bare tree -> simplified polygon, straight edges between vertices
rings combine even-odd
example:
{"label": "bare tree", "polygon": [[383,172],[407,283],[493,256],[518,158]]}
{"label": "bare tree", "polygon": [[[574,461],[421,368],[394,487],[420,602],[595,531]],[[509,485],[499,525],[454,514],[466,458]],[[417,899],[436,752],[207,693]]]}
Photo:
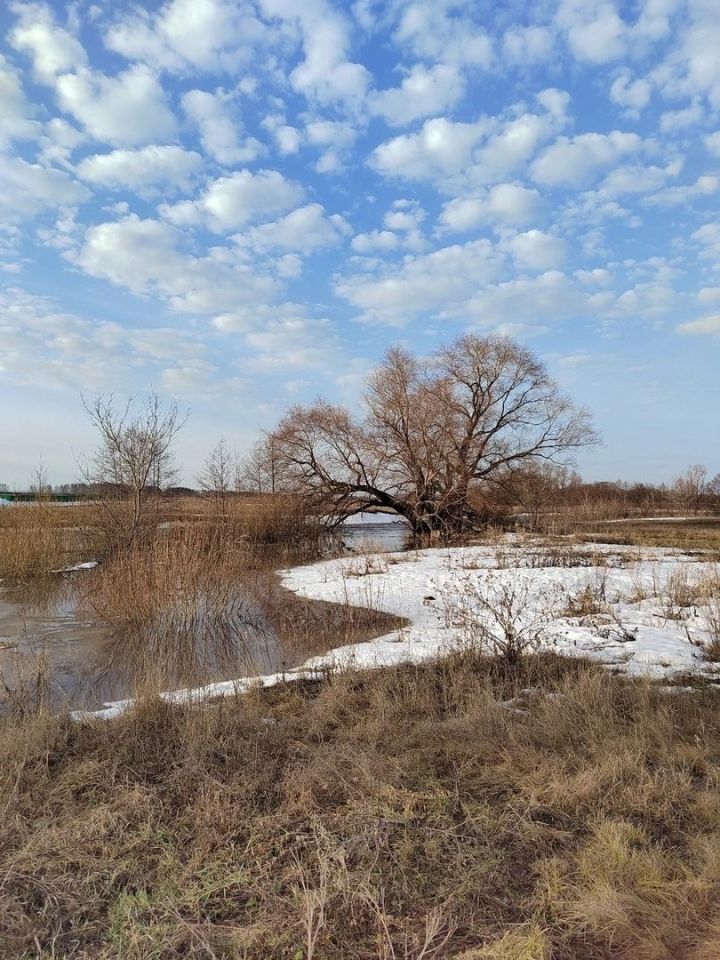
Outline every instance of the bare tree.
{"label": "bare tree", "polygon": [[691,509],[697,514],[703,497],[708,490],[709,486],[707,479],[708,473],[707,468],[701,464],[695,464],[688,467],[673,483],[673,492],[686,509]]}
{"label": "bare tree", "polygon": [[176,400],[164,405],[158,394],[152,390],[141,401],[131,397],[122,409],[116,408],[113,395],[99,396],[92,401],[82,398],[85,409],[100,437],[100,444],[93,458],[83,470],[87,482],[101,485],[127,495],[131,505],[132,525],[135,529],[141,522],[146,489],[150,486],[161,488],[174,480],[176,476],[171,447],[174,439],[187,420],[187,414],[180,415]]}
{"label": "bare tree", "polygon": [[568,463],[573,451],[596,441],[588,414],[562,394],[541,363],[528,350],[508,338],[465,336],[426,359],[419,359],[399,348],[391,349],[369,380],[365,397],[365,417],[355,419],[348,410],[319,401],[308,407],[294,407],[267,440],[272,440],[278,473],[283,484],[317,498],[323,509],[346,515],[368,506],[385,508],[406,517],[416,533],[463,530],[477,525],[482,505],[491,506],[493,488],[520,469],[544,462]]}
{"label": "bare tree", "polygon": [[273,433],[264,436],[253,447],[249,454],[238,463],[238,474],[236,482],[237,489],[244,488],[259,493],[269,493],[273,494],[280,491],[279,462],[279,455],[278,444]]}
{"label": "bare tree", "polygon": [[217,509],[224,519],[227,513],[227,498],[234,484],[237,459],[228,446],[225,437],[221,438],[205,459],[202,471],[197,478],[200,488],[213,496]]}
{"label": "bare tree", "polygon": [[43,460],[41,457],[36,467],[31,476],[29,487],[29,491],[39,500],[43,499],[49,495],[52,491],[52,487],[49,482],[46,468]]}
{"label": "bare tree", "polygon": [[513,501],[521,506],[526,513],[529,530],[538,530],[541,514],[558,505],[564,491],[569,487],[580,483],[580,476],[566,467],[549,462],[534,463],[526,469],[521,468],[514,472],[505,486],[509,495]]}

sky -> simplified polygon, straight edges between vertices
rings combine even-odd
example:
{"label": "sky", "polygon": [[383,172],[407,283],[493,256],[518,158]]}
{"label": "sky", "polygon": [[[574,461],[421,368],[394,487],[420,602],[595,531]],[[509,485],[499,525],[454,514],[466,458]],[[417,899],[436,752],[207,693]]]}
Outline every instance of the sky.
{"label": "sky", "polygon": [[220,435],[243,451],[290,406],[321,396],[358,409],[365,375],[394,342],[423,355],[465,332],[511,334],[539,354],[563,389],[593,412],[605,445],[579,458],[587,479],[669,480],[692,462],[720,472],[720,3],[716,0],[394,0],[196,0],[27,3],[2,0],[0,21],[0,482],[23,488],[41,457],[54,483],[77,478],[76,458],[95,443],[79,395],[113,391],[121,398],[153,388],[192,411],[177,448],[187,483]]}

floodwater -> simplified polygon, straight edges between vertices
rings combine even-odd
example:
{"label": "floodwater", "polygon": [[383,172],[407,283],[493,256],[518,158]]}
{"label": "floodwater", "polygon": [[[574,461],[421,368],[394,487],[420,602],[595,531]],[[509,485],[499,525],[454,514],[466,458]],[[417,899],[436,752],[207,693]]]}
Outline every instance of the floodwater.
{"label": "floodwater", "polygon": [[[47,696],[52,707],[96,708],[106,701],[132,695],[139,668],[147,669],[148,658],[162,665],[165,688],[270,673],[295,665],[272,631],[261,598],[239,589],[231,607],[221,610],[214,628],[207,630],[207,617],[195,609],[197,623],[203,622],[202,633],[193,625],[180,641],[173,620],[157,624],[151,640],[116,635],[109,626],[98,623],[80,602],[84,578],[93,574],[89,570],[55,576],[51,581],[30,587],[0,588],[0,701],[3,683],[12,690],[32,688],[42,660],[48,681]],[[374,520],[345,525],[341,538],[347,549],[354,552],[403,550],[407,536],[407,525]]]}

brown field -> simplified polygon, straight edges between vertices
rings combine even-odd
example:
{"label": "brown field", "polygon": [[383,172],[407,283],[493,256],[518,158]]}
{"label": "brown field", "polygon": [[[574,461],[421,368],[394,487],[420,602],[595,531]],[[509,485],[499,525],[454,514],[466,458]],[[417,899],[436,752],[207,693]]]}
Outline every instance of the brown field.
{"label": "brown field", "polygon": [[[503,677],[489,661],[467,655],[433,665],[331,677],[323,683],[296,685],[198,709],[171,708],[151,699],[117,722],[82,725],[42,715],[0,728],[0,884],[0,954],[4,957],[145,958],[455,958],[465,960],[709,960],[720,955],[720,717],[715,690],[671,694],[554,657],[528,660],[514,678]],[[543,691],[508,702],[530,683]]]}
{"label": "brown field", "polygon": [[[97,960],[432,960],[714,960],[720,956],[720,705],[714,685],[667,689],[613,675],[582,661],[527,655],[513,668],[470,651],[424,666],[342,673],[202,706],[171,707],[153,696],[171,675],[201,682],[217,664],[182,660],[189,648],[218,641],[235,656],[246,626],[258,618],[296,659],[386,632],[401,623],[376,611],[300,599],[279,587],[274,570],[314,559],[329,547],[323,537],[309,537],[301,502],[235,499],[224,520],[205,498],[159,503],[144,536],[123,544],[94,506],[11,508],[0,513],[0,576],[44,582],[57,565],[94,556],[104,561],[79,587],[85,607],[123,639],[125,654],[134,658],[135,690],[143,694],[134,709],[113,722],[79,723],[47,708],[47,663],[25,673],[21,687],[0,693],[0,958]],[[577,522],[573,538],[720,552],[720,522],[706,518],[689,521]],[[668,614],[697,599],[679,579],[668,588]],[[546,547],[556,564],[567,535],[557,536]],[[372,561],[358,557],[358,577]]]}

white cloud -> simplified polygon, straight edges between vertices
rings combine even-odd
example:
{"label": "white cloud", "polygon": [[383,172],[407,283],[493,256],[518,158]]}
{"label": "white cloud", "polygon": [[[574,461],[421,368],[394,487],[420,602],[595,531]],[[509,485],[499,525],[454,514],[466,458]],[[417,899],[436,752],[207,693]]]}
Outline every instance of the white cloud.
{"label": "white cloud", "polygon": [[683,164],[681,158],[669,162],[664,168],[656,165],[630,164],[617,167],[609,173],[597,189],[598,196],[604,199],[635,193],[648,193],[658,191],[666,184],[667,180],[678,176],[682,169]]}
{"label": "white cloud", "polygon": [[572,138],[562,137],[544,151],[532,164],[531,174],[537,182],[553,186],[563,186],[577,187],[588,183],[605,168],[612,166],[620,159],[641,149],[643,142],[637,134],[621,132],[616,130],[608,134],[594,133],[582,134]]}
{"label": "white cloud", "polygon": [[369,101],[370,108],[373,113],[383,117],[389,123],[395,125],[405,125],[417,119],[438,114],[455,105],[463,95],[465,88],[463,79],[456,66],[440,64],[427,68],[421,64],[416,64],[409,70],[398,88],[385,90],[372,96]]}
{"label": "white cloud", "polygon": [[413,200],[402,199],[393,202],[391,209],[386,212],[384,219],[385,226],[392,230],[410,231],[418,229],[425,220],[426,214],[418,202]]}
{"label": "white cloud", "polygon": [[389,176],[398,176],[407,179],[432,179],[439,177],[457,175],[472,164],[473,148],[482,135],[491,128],[489,120],[475,123],[454,122],[442,117],[426,121],[419,133],[401,135],[382,144],[373,151],[371,162],[378,171]]}
{"label": "white cloud", "polygon": [[567,93],[555,90],[544,90],[536,97],[546,112],[541,113],[515,112],[507,118],[482,117],[473,123],[451,121],[443,117],[427,120],[418,133],[400,135],[381,144],[374,150],[370,160],[371,166],[381,173],[406,179],[433,180],[440,189],[460,192],[470,186],[478,186],[503,180],[524,168],[541,143],[556,133],[566,122]]}
{"label": "white cloud", "polygon": [[545,62],[553,55],[553,33],[546,27],[534,26],[527,27],[514,27],[506,31],[503,37],[503,45],[502,54],[504,62],[520,66]]}
{"label": "white cloud", "polygon": [[188,334],[176,325],[172,328],[148,327],[137,330],[97,318],[87,319],[65,311],[50,299],[34,296],[18,288],[10,288],[0,292],[0,370],[12,371],[13,382],[44,388],[69,388],[76,398],[79,383],[86,390],[132,389],[140,385],[144,388],[159,371],[158,361],[188,361],[203,354],[207,348],[196,334]]}
{"label": "white cloud", "polygon": [[688,335],[712,335],[720,337],[720,314],[716,314],[704,318],[679,324],[675,328],[677,332]]}
{"label": "white cloud", "polygon": [[353,239],[351,243],[353,250],[363,255],[379,251],[390,251],[397,250],[401,245],[401,238],[395,233],[389,230],[374,230],[370,232],[357,234]]}
{"label": "white cloud", "polygon": [[18,76],[0,53],[0,149],[14,140],[28,140],[38,137],[40,130],[40,124],[34,119],[35,109],[26,99]]}
{"label": "white cloud", "polygon": [[209,314],[230,310],[241,303],[260,302],[275,294],[275,282],[248,265],[232,258],[231,251],[218,249],[201,258],[182,251],[183,237],[179,230],[167,223],[130,215],[118,221],[99,224],[88,228],[82,247],[67,257],[90,275],[107,280],[138,295],[154,295],[165,299],[171,308],[179,312]]}
{"label": "white cloud", "polygon": [[250,333],[246,337],[247,344],[259,353],[247,359],[244,364],[248,369],[260,372],[284,371],[288,368],[314,368],[325,367],[337,370],[341,345],[334,324],[327,318],[310,318],[297,316],[271,320],[260,330]]}
{"label": "white cloud", "polygon": [[172,139],[176,132],[176,120],[168,105],[164,91],[152,71],[146,65],[134,65],[114,78],[85,69],[75,73],[63,74],[56,79],[55,87],[58,101],[63,110],[73,115],[92,137],[98,140],[120,145],[135,145]]}
{"label": "white cloud", "polygon": [[508,183],[495,185],[485,195],[455,198],[444,205],[439,220],[448,231],[461,232],[470,230],[487,223],[508,226],[523,226],[536,218],[542,205],[542,199],[537,191],[517,184]]}
{"label": "white cloud", "polygon": [[301,252],[310,252],[318,249],[337,245],[351,230],[343,217],[336,215],[327,216],[323,207],[316,202],[292,211],[281,219],[252,228],[246,233],[232,238],[241,246],[249,246],[259,252],[272,248],[276,248]]}
{"label": "white cloud", "polygon": [[106,46],[131,60],[143,61],[161,69],[180,71],[193,67],[216,72],[220,71],[235,72],[250,61],[258,46],[271,39],[269,30],[257,18],[250,4],[228,0],[169,0],[154,14],[137,4],[131,11],[122,13],[106,33]]}
{"label": "white cloud", "polygon": [[340,170],[357,136],[357,129],[349,123],[324,119],[316,119],[307,122],[305,128],[305,138],[310,145],[322,149],[315,169],[322,173],[333,173]]}
{"label": "white cloud", "polygon": [[260,0],[260,7],[266,17],[280,19],[290,24],[299,26],[305,58],[292,72],[290,79],[295,90],[313,100],[323,103],[344,102],[357,105],[364,97],[371,76],[366,68],[358,63],[350,62],[347,58],[350,43],[348,23],[342,15],[332,8],[323,0],[305,0],[301,5],[294,0]]}
{"label": "white cloud", "polygon": [[712,175],[706,175],[697,178],[694,183],[681,186],[671,187],[658,191],[645,199],[646,205],[651,206],[669,207],[690,204],[693,200],[707,198],[717,193],[720,188],[720,177]]}
{"label": "white cloud", "polygon": [[338,278],[335,284],[335,292],[362,311],[364,321],[393,324],[401,323],[416,314],[429,311],[446,310],[470,297],[479,287],[495,278],[501,266],[500,259],[487,240],[481,239],[464,244],[444,247],[431,253],[405,257],[403,263],[375,276],[360,275]]}
{"label": "white cloud", "polygon": [[660,117],[660,130],[665,133],[673,133],[694,126],[702,120],[704,111],[698,102],[680,110],[666,111]]}
{"label": "white cloud", "polygon": [[720,287],[705,287],[698,290],[697,298],[700,303],[720,303]]}
{"label": "white cloud", "polygon": [[10,220],[20,217],[34,215],[48,208],[81,203],[90,197],[89,191],[66,173],[58,170],[27,162],[20,158],[4,156],[0,162],[0,214]]}
{"label": "white cloud", "polygon": [[35,78],[43,83],[51,84],[59,74],[67,73],[85,65],[87,58],[83,47],[71,33],[57,24],[49,7],[43,3],[13,3],[10,7],[20,20],[10,34],[10,42],[15,49],[28,53],[32,58]]}
{"label": "white cloud", "polygon": [[106,186],[112,189],[127,189],[140,191],[147,187],[163,185],[169,188],[187,188],[192,178],[202,167],[201,155],[174,145],[159,146],[153,145],[136,150],[118,149],[106,154],[97,154],[84,158],[77,167],[77,174],[85,181]]}
{"label": "white cloud", "polygon": [[715,265],[715,269],[720,269],[720,221],[705,224],[691,234],[691,239],[702,246],[704,248],[700,255],[705,259],[711,260]]}
{"label": "white cloud", "polygon": [[589,295],[561,271],[550,270],[531,278],[520,278],[482,287],[462,308],[462,316],[477,326],[490,327],[505,323],[511,317],[513,322],[531,327],[560,321],[585,314],[590,314],[600,306],[607,304],[609,298],[605,294]]}
{"label": "white cloud", "polygon": [[213,181],[198,200],[184,202],[173,206],[165,205],[160,208],[161,215],[177,225],[205,223],[212,230],[219,233],[236,231],[252,221],[284,211],[301,201],[305,190],[298,184],[287,180],[279,172],[271,170],[261,170],[255,173],[245,169]]}
{"label": "white cloud", "polygon": [[648,105],[652,94],[652,87],[649,81],[643,77],[633,80],[629,69],[624,69],[614,80],[610,89],[610,98],[619,105],[626,108],[632,113],[636,115]]}
{"label": "white cloud", "polygon": [[704,142],[706,148],[712,155],[720,158],[720,130],[705,137]]}
{"label": "white cloud", "polygon": [[464,66],[488,68],[494,60],[493,43],[485,29],[460,11],[461,5],[443,0],[414,0],[405,4],[395,35],[396,42],[407,46],[417,58]]}
{"label": "white cloud", "polygon": [[664,61],[651,72],[650,77],[668,98],[676,99],[685,97],[692,100],[705,97],[714,108],[720,108],[720,58],[716,55],[720,45],[720,21],[717,15],[717,7],[713,0],[696,0],[688,4],[687,14],[678,30],[678,34]]}
{"label": "white cloud", "polygon": [[291,125],[283,124],[273,130],[275,139],[281,154],[285,155],[294,154],[299,150],[301,141],[300,131]]}
{"label": "white cloud", "polygon": [[510,251],[520,267],[525,267],[535,270],[546,270],[560,267],[564,263],[566,252],[566,246],[563,240],[556,236],[535,229],[517,235],[504,241],[502,246]]}
{"label": "white cloud", "polygon": [[241,140],[242,124],[231,116],[231,99],[220,92],[212,93],[195,89],[184,94],[182,100],[183,109],[198,129],[203,149],[221,164],[230,165],[251,162],[262,152],[262,145],[254,138]]}
{"label": "white cloud", "polygon": [[565,32],[570,49],[578,60],[598,64],[617,59],[624,54],[626,47],[626,26],[618,14],[614,4],[608,0],[561,0],[556,19],[559,25]]}

